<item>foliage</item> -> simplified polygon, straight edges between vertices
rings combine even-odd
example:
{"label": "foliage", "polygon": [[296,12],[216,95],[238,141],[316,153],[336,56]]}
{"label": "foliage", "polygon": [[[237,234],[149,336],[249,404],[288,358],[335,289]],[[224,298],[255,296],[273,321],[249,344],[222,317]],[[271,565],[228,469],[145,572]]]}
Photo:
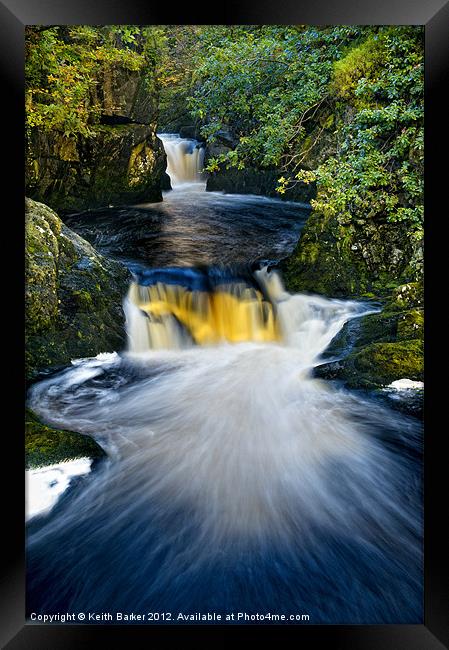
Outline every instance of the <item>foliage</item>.
{"label": "foliage", "polygon": [[92,125],[98,122],[101,110],[98,89],[105,74],[114,67],[132,71],[138,71],[149,80],[153,79],[157,59],[155,55],[160,29],[151,27],[142,29],[134,26],[57,26],[45,27],[31,26],[26,28],[26,123],[28,133],[33,127],[50,132],[55,130],[67,136],[92,136]]}
{"label": "foliage", "polygon": [[[233,150],[209,161],[209,172],[218,171],[221,166],[243,168],[248,165],[263,167],[275,166],[284,170],[278,181],[278,192],[283,195],[298,182],[317,182],[318,195],[312,206],[326,216],[337,215],[343,225],[354,219],[376,218],[393,222],[407,221],[416,239],[422,236],[423,202],[423,33],[421,27],[369,27],[347,26],[328,27],[251,26],[234,28],[208,27],[202,32],[191,102],[192,112],[204,122],[203,135],[213,143],[219,130],[232,130],[238,141]],[[336,151],[314,170],[303,169],[311,146],[306,146],[315,128],[312,144],[320,145],[320,135],[326,124],[320,125],[320,113],[335,125]]]}
{"label": "foliage", "polygon": [[349,47],[342,58],[334,62],[333,71],[333,77],[331,83],[331,90],[341,98],[354,102],[354,97],[358,82],[363,78],[365,85],[368,80],[372,81],[376,68],[380,65],[382,65],[381,52],[377,46],[378,38],[377,34],[368,34],[367,38],[356,44]]}
{"label": "foliage", "polygon": [[176,123],[180,118],[185,117],[187,112],[188,96],[191,91],[193,81],[195,60],[198,55],[200,44],[199,36],[203,28],[198,26],[190,25],[177,25],[173,26],[164,26],[161,30],[157,53],[158,63],[156,75],[159,88],[159,111],[162,128],[171,123]]}
{"label": "foliage", "polygon": [[279,166],[287,155],[293,156],[306,132],[306,123],[313,118],[314,112],[326,100],[333,62],[344,46],[358,33],[359,29],[348,26],[329,28],[311,28],[283,26],[235,26],[229,29],[217,27],[205,28],[200,37],[201,42],[194,80],[195,84],[190,103],[194,115],[204,121],[203,135],[212,143],[219,131],[231,128],[238,140],[237,148],[212,163],[212,168],[223,161],[229,166],[240,168],[255,161],[262,167]]}
{"label": "foliage", "polygon": [[[335,94],[342,95],[358,109],[350,120],[343,121],[339,131],[340,144],[336,156],[330,158],[315,171],[319,189],[318,198],[312,203],[315,209],[327,215],[336,215],[343,224],[354,218],[379,218],[394,222],[407,221],[415,238],[422,237],[423,203],[423,69],[422,34],[415,28],[386,28],[373,38],[370,45],[371,61],[365,49],[365,70],[369,70],[369,77],[360,76],[359,58],[353,53],[362,48],[356,48],[335,65],[336,71],[335,81],[340,80],[343,71],[346,82],[342,88],[335,84]],[[305,172],[299,172],[296,179],[303,180]],[[349,80],[351,68],[354,72],[352,84]]]}
{"label": "foliage", "polygon": [[[343,226],[361,218],[407,223],[414,237],[421,238],[423,213],[423,29],[418,26],[337,26],[324,27],[271,25],[267,26],[167,26],[56,26],[27,28],[26,87],[27,127],[60,132],[67,136],[90,135],[102,112],[98,95],[105,72],[117,66],[144,75],[148,89],[158,102],[164,124],[176,123],[176,116],[184,114],[186,105],[202,126],[202,134],[210,144],[215,144],[223,131],[229,133],[236,146],[208,160],[208,170],[213,173],[223,167],[241,169],[249,166],[280,169],[277,191],[286,195],[295,183],[316,183],[318,194],[312,206],[325,216],[336,215]],[[310,153],[319,149],[324,129],[331,133],[335,148],[309,167]]]}

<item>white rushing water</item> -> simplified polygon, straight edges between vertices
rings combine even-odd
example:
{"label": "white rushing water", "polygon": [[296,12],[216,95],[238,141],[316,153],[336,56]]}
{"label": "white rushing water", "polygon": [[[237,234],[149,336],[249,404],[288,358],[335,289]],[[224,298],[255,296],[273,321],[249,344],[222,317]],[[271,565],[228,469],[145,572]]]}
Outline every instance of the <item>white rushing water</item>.
{"label": "white rushing water", "polygon": [[[313,376],[313,368],[323,362],[322,355],[345,322],[376,310],[366,303],[285,292],[279,274],[262,269],[250,277],[236,267],[197,269],[191,261],[187,243],[196,241],[196,219],[180,215],[172,241],[182,252],[179,266],[143,270],[132,285],[124,302],[128,340],[127,351],[73,361],[72,367],[30,387],[29,406],[49,425],[92,435],[110,457],[48,518],[33,517],[28,542],[28,606],[31,611],[186,611],[309,612],[313,623],[353,623],[420,622],[422,600],[419,429],[417,423],[368,399]],[[188,184],[199,180],[201,150],[176,137],[163,135],[172,185],[196,199]],[[213,239],[220,224],[215,212],[206,239]],[[219,250],[232,239],[229,233],[216,236]],[[255,230],[251,221],[240,237]],[[40,504],[43,513],[52,504]]]}
{"label": "white rushing water", "polygon": [[33,469],[26,470],[26,484],[27,488],[26,509],[26,520],[29,520],[38,515],[47,514],[56,504],[60,497],[68,488],[72,479],[79,476],[89,473],[92,461],[88,458],[81,458]]}
{"label": "white rushing water", "polygon": [[398,390],[420,390],[424,388],[424,382],[412,380],[405,378],[394,381],[388,385],[388,388],[392,388]]}
{"label": "white rushing water", "polygon": [[[120,460],[115,469],[121,489],[127,494],[139,486],[139,499],[158,497],[165,504],[193,503],[201,513],[201,528],[214,538],[236,534],[240,531],[287,535],[288,523],[281,521],[290,507],[303,509],[302,527],[310,516],[330,523],[344,513],[336,492],[332,493],[320,468],[332,459],[363,472],[365,485],[370,479],[369,466],[379,452],[351,423],[348,408],[356,406],[352,397],[334,391],[323,382],[311,378],[310,373],[321,353],[346,321],[367,312],[367,307],[356,302],[326,299],[318,296],[290,295],[284,291],[277,273],[258,272],[268,294],[277,305],[283,342],[223,344],[202,347],[186,345],[180,331],[167,325],[162,349],[150,349],[146,335],[147,319],[128,299],[126,305],[130,350],[126,356],[102,355],[92,360],[79,360],[73,370],[37,385],[31,389],[30,406],[52,424],[92,434]],[[101,380],[110,369],[139,378],[127,383],[123,378],[113,390],[108,384],[102,389]],[[102,489],[110,491],[109,476],[97,479],[106,482]],[[98,387],[93,389],[89,382],[95,381]],[[378,483],[376,493],[385,489]]]}
{"label": "white rushing water", "polygon": [[[278,272],[262,269],[255,272],[255,276],[266,297],[275,308],[281,341],[295,349],[295,354],[302,359],[302,365],[312,367],[314,359],[325,349],[347,320],[374,310],[353,301],[331,300],[318,296],[298,294],[292,295],[285,291]],[[174,290],[168,294],[172,301],[177,300],[181,307],[177,312],[178,318],[158,316],[153,322],[140,307],[140,301],[150,299],[142,295],[152,295],[154,302],[159,304],[162,296],[167,301],[167,285],[157,284],[154,291],[150,294],[133,282],[124,303],[128,336],[128,348],[130,352],[140,353],[150,349],[179,349],[191,347],[192,342],[186,334],[185,329],[179,326],[179,311],[182,309],[198,307],[204,312],[204,292],[188,292],[188,302]],[[240,329],[248,328],[248,337],[242,340],[265,341],[258,334],[263,328],[262,320],[266,315],[268,303],[255,300],[250,290],[237,282],[222,285],[218,288],[231,296],[231,300],[222,306],[222,318],[229,326],[239,319],[243,319]],[[241,313],[238,308],[243,304],[252,308],[249,315]],[[211,314],[205,313],[201,323],[203,327]],[[215,323],[218,308],[215,304]],[[163,306],[167,311],[167,303]]]}
{"label": "white rushing water", "polygon": [[159,133],[158,137],[162,140],[167,157],[167,172],[170,177],[173,188],[180,185],[188,183],[197,183],[202,181],[202,173],[205,149],[199,142],[193,139],[185,139],[176,134]]}

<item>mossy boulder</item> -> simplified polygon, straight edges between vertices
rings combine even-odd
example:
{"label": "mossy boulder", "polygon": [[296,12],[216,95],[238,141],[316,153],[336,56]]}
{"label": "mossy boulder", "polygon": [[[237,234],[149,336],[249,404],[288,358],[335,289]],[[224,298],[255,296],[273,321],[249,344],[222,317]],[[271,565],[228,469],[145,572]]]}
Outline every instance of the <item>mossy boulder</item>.
{"label": "mossy boulder", "polygon": [[344,378],[347,384],[352,387],[375,387],[387,385],[396,380],[403,378],[422,381],[423,377],[423,348],[422,341],[415,340],[380,343],[375,343],[356,349],[348,355],[341,368],[341,372],[336,375],[340,378]]}
{"label": "mossy boulder", "polygon": [[334,297],[361,296],[368,294],[379,296],[389,296],[398,285],[422,281],[422,268],[420,262],[422,251],[422,242],[412,239],[406,224],[361,218],[348,221],[337,215],[327,216],[317,212],[312,212],[303,229],[297,245],[292,254],[283,260],[280,265],[287,289],[291,291],[308,291]]}
{"label": "mossy boulder", "polygon": [[396,287],[391,296],[388,304],[389,310],[399,310],[410,309],[415,307],[418,309],[422,308],[424,300],[423,289],[423,282],[411,282],[406,284]]}
{"label": "mossy boulder", "polygon": [[381,312],[367,315],[347,322],[331,343],[323,356],[327,358],[338,358],[315,368],[315,375],[323,378],[344,380],[349,387],[377,388],[385,386],[396,380],[405,378],[418,381],[423,381],[423,327],[424,323],[423,308],[422,283],[411,283],[396,288],[385,302]]}
{"label": "mossy boulder", "polygon": [[122,301],[127,290],[130,274],[124,266],[100,256],[91,245],[64,225],[57,215],[46,205],[27,199],[25,208],[26,246],[26,376],[31,379],[41,370],[68,363],[73,359],[119,350],[123,347],[126,339]]}
{"label": "mossy boulder", "polygon": [[41,423],[37,417],[31,410],[27,409],[25,420],[25,452],[26,468],[30,469],[84,457],[99,459],[106,456],[104,451],[91,437],[75,432],[55,429]]}
{"label": "mossy boulder", "polygon": [[399,340],[418,339],[423,339],[424,335],[424,317],[423,310],[411,310],[400,315],[397,326],[397,336]]}

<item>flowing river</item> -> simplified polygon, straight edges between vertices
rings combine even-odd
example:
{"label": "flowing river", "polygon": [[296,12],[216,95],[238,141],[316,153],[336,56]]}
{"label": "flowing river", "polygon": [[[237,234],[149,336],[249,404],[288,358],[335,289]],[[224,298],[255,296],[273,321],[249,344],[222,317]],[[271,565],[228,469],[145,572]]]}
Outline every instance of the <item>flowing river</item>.
{"label": "flowing river", "polygon": [[128,350],[75,361],[71,367],[30,387],[29,406],[48,424],[93,435],[109,456],[61,498],[48,515],[33,518],[28,525],[28,612],[81,612],[112,613],[159,613],[156,623],[180,623],[179,615],[236,614],[235,622],[250,622],[256,615],[285,615],[289,624],[308,619],[311,624],[421,623],[422,615],[421,431],[418,421],[385,407],[373,399],[313,377],[313,368],[345,322],[374,310],[371,304],[285,292],[280,275],[269,267],[292,250],[308,213],[307,206],[259,197],[206,193],[201,175],[202,151],[197,142],[162,134],[174,190],[165,194],[163,203],[119,209],[110,208],[71,217],[67,223],[104,252],[125,262],[135,275],[124,302],[128,335]]}

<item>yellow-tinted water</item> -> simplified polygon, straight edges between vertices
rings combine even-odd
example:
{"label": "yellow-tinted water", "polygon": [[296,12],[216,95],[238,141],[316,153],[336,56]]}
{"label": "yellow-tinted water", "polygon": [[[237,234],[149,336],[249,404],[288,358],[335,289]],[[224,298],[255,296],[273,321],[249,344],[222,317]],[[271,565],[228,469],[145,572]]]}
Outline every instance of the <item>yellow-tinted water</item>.
{"label": "yellow-tinted water", "polygon": [[134,284],[131,288],[129,297],[138,308],[149,316],[146,320],[149,338],[153,343],[152,347],[177,347],[178,330],[172,326],[173,317],[179,323],[198,345],[204,345],[227,341],[233,343],[251,341],[258,342],[279,341],[281,337],[273,306],[259,291],[243,284],[225,285],[212,292],[188,290],[180,286],[160,283],[147,287]]}

